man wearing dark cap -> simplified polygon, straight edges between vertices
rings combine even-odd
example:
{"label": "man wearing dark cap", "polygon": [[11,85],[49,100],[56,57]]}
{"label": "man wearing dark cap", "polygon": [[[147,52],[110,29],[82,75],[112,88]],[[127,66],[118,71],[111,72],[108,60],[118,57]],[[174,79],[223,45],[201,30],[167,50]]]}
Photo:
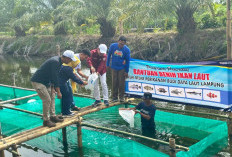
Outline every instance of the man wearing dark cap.
{"label": "man wearing dark cap", "polygon": [[41,66],[35,73],[32,77],[31,80],[33,88],[36,90],[43,103],[43,126],[53,127],[56,126],[55,122],[61,122],[64,120],[56,116],[55,111],[55,92],[57,92],[57,96],[60,100],[62,98],[62,94],[61,94],[58,82],[58,74],[61,67],[62,63],[66,63],[67,64],[72,61],[76,61],[74,54],[72,51],[65,51],[61,57],[57,56],[55,56],[51,58],[44,62]]}
{"label": "man wearing dark cap", "polygon": [[[154,120],[156,109],[155,105],[151,102],[152,96],[152,94],[150,93],[144,93],[143,100],[142,102],[141,102],[135,107],[137,110],[135,110],[135,112],[140,114],[141,115],[142,133],[144,136],[153,137],[155,136],[155,124]],[[140,111],[137,111],[138,109]]]}
{"label": "man wearing dark cap", "polygon": [[154,138],[155,136],[156,131],[155,130],[155,124],[154,120],[156,109],[155,105],[151,102],[152,96],[152,94],[147,92],[148,93],[144,93],[143,100],[143,101],[139,103],[136,107],[127,109],[131,109],[135,111],[135,113],[139,113],[141,116],[142,134],[143,135],[145,136]]}
{"label": "man wearing dark cap", "polygon": [[118,97],[119,95],[120,102],[124,102],[125,83],[125,80],[128,76],[129,69],[130,55],[130,49],[127,47],[126,42],[126,38],[123,36],[121,36],[118,41],[119,42],[111,44],[107,57],[107,61],[106,66],[111,68],[112,76],[112,102],[116,102],[118,101]]}

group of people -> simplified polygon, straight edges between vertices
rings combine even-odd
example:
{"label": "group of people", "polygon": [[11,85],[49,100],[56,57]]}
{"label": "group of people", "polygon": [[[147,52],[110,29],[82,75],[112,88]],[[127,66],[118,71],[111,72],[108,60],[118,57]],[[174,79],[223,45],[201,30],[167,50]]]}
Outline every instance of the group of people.
{"label": "group of people", "polygon": [[[82,86],[87,85],[88,76],[81,71],[81,62],[86,61],[91,73],[95,73],[99,76],[94,85],[94,94],[95,102],[91,105],[94,107],[100,104],[101,102],[99,86],[99,79],[101,84],[104,104],[108,106],[109,104],[108,89],[106,81],[106,74],[109,69],[111,69],[112,77],[112,102],[118,102],[116,101],[124,102],[125,79],[128,77],[130,58],[130,49],[126,45],[126,38],[122,35],[116,43],[111,44],[107,54],[107,46],[104,44],[100,44],[97,48],[90,51],[86,49],[81,50],[80,53],[74,54],[74,52],[70,50],[66,50],[61,56],[55,56],[44,62],[31,78],[32,85],[42,100],[43,106],[43,126],[54,127],[56,122],[62,122],[64,117],[73,115],[72,111],[79,111],[80,109],[75,104],[72,93],[76,91],[76,83]],[[141,115],[142,129],[143,135],[152,137],[155,133],[155,127],[154,118],[156,109],[154,104],[151,103],[152,93],[144,93],[143,102],[139,103],[135,108],[126,108],[133,110]],[[63,116],[57,116],[55,112],[55,97],[57,92],[57,98],[61,99],[62,113]]]}
{"label": "group of people", "polygon": [[81,67],[81,61],[86,61],[90,69],[90,73],[95,73],[99,76],[94,86],[94,95],[95,101],[92,106],[96,106],[101,102],[99,86],[99,79],[101,83],[104,103],[104,104],[109,106],[108,89],[106,79],[106,73],[108,69],[112,69],[112,86],[113,90],[112,97],[112,102],[118,101],[118,96],[120,102],[124,101],[124,92],[125,80],[128,75],[129,69],[130,53],[130,49],[126,45],[126,38],[122,35],[116,43],[111,44],[107,54],[107,47],[105,44],[101,44],[95,49],[90,51],[86,49],[81,50],[79,54],[74,54],[74,52],[70,50],[66,50],[61,56],[55,56],[45,61],[32,77],[31,80],[33,88],[36,90],[39,96],[42,100],[43,106],[43,126],[53,127],[57,125],[55,123],[63,121],[63,117],[55,115],[55,97],[57,92],[57,98],[61,99],[62,109],[62,115],[65,116],[72,116],[72,110],[77,111],[80,109],[75,105],[73,98],[73,93],[76,89],[76,83],[82,86],[87,85],[88,76],[82,72]]}

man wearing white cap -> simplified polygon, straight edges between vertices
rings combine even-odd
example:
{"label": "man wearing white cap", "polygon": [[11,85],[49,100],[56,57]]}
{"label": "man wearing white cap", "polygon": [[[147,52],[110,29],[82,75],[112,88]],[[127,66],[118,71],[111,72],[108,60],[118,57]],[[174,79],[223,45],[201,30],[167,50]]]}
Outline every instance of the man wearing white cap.
{"label": "man wearing white cap", "polygon": [[[100,44],[97,49],[95,49],[91,50],[91,57],[87,58],[87,62],[90,68],[92,74],[96,72],[100,79],[102,89],[104,104],[108,106],[109,105],[108,98],[108,89],[106,81],[106,66],[107,54],[106,56],[107,50],[107,46],[104,44]],[[97,106],[101,101],[100,96],[99,83],[98,79],[95,84],[94,87],[94,95],[95,101],[93,104],[93,106]]]}
{"label": "man wearing white cap", "polygon": [[55,56],[45,61],[32,77],[31,80],[33,88],[36,90],[43,103],[43,126],[53,127],[56,126],[55,122],[61,122],[64,120],[63,119],[56,116],[55,111],[55,92],[57,92],[57,96],[60,100],[62,98],[62,94],[61,94],[58,82],[58,75],[60,68],[63,63],[67,64],[72,61],[76,61],[73,51],[67,50],[69,51],[65,51],[61,57],[57,56]]}

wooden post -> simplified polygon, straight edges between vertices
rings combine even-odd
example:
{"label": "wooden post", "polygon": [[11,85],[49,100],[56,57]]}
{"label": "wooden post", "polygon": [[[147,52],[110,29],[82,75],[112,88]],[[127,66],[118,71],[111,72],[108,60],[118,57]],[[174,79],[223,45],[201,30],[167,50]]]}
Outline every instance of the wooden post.
{"label": "wooden post", "polygon": [[56,53],[59,57],[61,55],[60,52],[60,45],[56,45]]}
{"label": "wooden post", "polygon": [[227,125],[228,127],[228,133],[229,137],[232,137],[232,111],[231,113],[230,111]]}
{"label": "wooden post", "polygon": [[232,112],[229,113],[229,118],[227,123],[228,129],[228,133],[229,139],[228,137],[229,142],[228,140],[229,146],[229,151],[232,155]]}
{"label": "wooden post", "polygon": [[[5,157],[4,150],[0,150],[0,157]],[[4,138],[2,136],[1,123],[0,124],[0,139]]]}
{"label": "wooden post", "polygon": [[125,103],[126,101],[125,105],[125,108],[128,108],[128,97],[125,97]]}
{"label": "wooden post", "polygon": [[227,0],[227,27],[226,31],[227,43],[227,60],[232,60],[231,47],[231,11],[230,7],[231,3],[230,0]]}
{"label": "wooden post", "polygon": [[11,154],[13,155],[11,156],[16,157],[20,157],[19,153],[17,149],[17,146],[16,145],[12,145],[12,152],[15,152]]}
{"label": "wooden post", "polygon": [[12,76],[13,78],[13,86],[16,86],[16,73],[11,74],[14,76]]}
{"label": "wooden post", "polygon": [[65,145],[67,145],[67,136],[66,127],[62,128],[62,129],[63,143]]}
{"label": "wooden post", "polygon": [[[227,27],[226,31],[227,43],[227,60],[232,60],[231,47],[231,11],[230,7],[231,3],[231,0],[227,0]],[[229,136],[229,141],[231,145],[231,141],[230,138],[232,134],[232,113],[230,113],[229,116],[228,128]]]}
{"label": "wooden post", "polygon": [[175,139],[173,138],[169,138],[169,145],[170,149],[169,156],[172,157],[176,157],[176,150]]}
{"label": "wooden post", "polygon": [[77,124],[77,134],[78,138],[77,136],[78,142],[78,147],[79,149],[82,148],[83,144],[82,146],[82,135],[81,126],[81,122],[80,120]]}

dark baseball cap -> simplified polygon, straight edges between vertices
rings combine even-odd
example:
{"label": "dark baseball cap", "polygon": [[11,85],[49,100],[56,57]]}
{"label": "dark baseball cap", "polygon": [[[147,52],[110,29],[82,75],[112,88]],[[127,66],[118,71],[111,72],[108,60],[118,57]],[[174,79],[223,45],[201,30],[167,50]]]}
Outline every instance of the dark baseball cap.
{"label": "dark baseball cap", "polygon": [[148,92],[145,92],[143,96],[143,99],[152,99],[152,94]]}

